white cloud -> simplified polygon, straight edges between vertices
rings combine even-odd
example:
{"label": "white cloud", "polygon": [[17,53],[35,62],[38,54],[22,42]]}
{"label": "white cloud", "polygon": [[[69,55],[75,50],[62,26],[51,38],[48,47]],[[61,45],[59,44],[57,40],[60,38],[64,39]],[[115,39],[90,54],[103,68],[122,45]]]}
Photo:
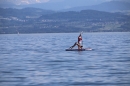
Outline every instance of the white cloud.
{"label": "white cloud", "polygon": [[45,3],[51,1],[49,0],[25,0],[28,1],[30,3]]}
{"label": "white cloud", "polygon": [[40,3],[43,2],[49,2],[51,0],[34,0],[39,3],[40,1]]}
{"label": "white cloud", "polygon": [[39,3],[40,1],[41,0],[37,0],[35,1]]}
{"label": "white cloud", "polygon": [[23,4],[27,4],[40,3],[46,3],[50,1],[51,0],[0,0],[0,3],[13,3],[19,5]]}
{"label": "white cloud", "polygon": [[[104,2],[113,1],[127,1],[128,2],[129,1],[130,3],[130,0],[0,0],[0,4],[11,3],[13,3],[19,5],[24,4],[28,4],[41,3],[46,3],[50,2],[51,3],[55,2],[55,3],[59,2],[63,3],[61,2],[65,3],[63,2],[68,3],[70,3],[68,2],[75,4],[79,4],[82,3],[83,5],[88,4],[90,5],[97,4]],[[79,3],[77,3],[77,2],[78,2]]]}
{"label": "white cloud", "polygon": [[20,0],[22,1],[18,3],[21,3],[30,4],[28,0]]}

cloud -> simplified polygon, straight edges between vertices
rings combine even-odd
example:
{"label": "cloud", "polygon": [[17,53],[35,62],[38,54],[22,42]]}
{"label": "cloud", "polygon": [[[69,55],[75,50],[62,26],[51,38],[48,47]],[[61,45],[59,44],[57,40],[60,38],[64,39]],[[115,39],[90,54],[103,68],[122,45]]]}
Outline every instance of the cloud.
{"label": "cloud", "polygon": [[41,0],[37,0],[35,1],[39,3],[40,1]]}
{"label": "cloud", "polygon": [[49,2],[51,0],[36,0],[36,2]]}
{"label": "cloud", "polygon": [[80,6],[81,4],[85,6],[88,5],[92,5],[101,3],[105,2],[114,1],[125,1],[130,2],[130,0],[0,0],[0,4],[6,4],[7,3],[19,5],[25,4],[29,4],[40,3],[60,3],[67,4],[65,3],[69,4],[66,6],[69,6],[75,4],[77,5],[75,6]]}
{"label": "cloud", "polygon": [[21,0],[21,2],[17,2],[20,4],[21,3],[29,4],[29,1],[25,0]]}
{"label": "cloud", "polygon": [[51,1],[49,0],[0,0],[0,3],[4,4],[7,3],[11,3],[19,5],[24,4],[28,4],[41,3],[45,3]]}
{"label": "cloud", "polygon": [[27,1],[31,4],[36,3],[45,3],[51,1],[49,0],[25,0]]}

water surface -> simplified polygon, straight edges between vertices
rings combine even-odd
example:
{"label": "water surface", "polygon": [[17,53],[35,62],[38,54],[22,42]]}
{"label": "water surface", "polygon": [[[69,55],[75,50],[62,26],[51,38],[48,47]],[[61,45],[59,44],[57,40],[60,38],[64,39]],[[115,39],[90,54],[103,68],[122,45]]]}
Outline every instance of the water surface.
{"label": "water surface", "polygon": [[69,48],[73,43],[77,41],[77,36],[78,38],[79,33],[59,33],[37,34],[5,34],[7,35],[1,34],[0,37],[0,86],[130,86],[130,33],[128,32],[122,32],[118,33],[114,32],[115,33],[83,33],[83,44],[85,48],[89,47],[95,49],[91,51],[65,51],[65,49]]}

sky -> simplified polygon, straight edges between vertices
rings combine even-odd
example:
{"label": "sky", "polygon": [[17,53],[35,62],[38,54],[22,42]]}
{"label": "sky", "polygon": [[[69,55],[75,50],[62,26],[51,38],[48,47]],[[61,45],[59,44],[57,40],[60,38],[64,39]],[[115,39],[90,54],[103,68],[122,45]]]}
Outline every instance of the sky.
{"label": "sky", "polygon": [[[87,6],[96,5],[104,2],[115,1],[115,0],[0,0],[0,5],[6,6],[7,8],[8,4],[14,4],[18,6],[24,5],[29,6],[32,4],[36,4],[37,2],[38,6],[40,3],[44,3],[40,6],[46,9],[49,8],[47,9],[51,9],[55,10],[56,8],[56,10],[61,9],[66,9],[74,7],[83,6]],[[129,1],[130,3],[130,0],[116,0],[117,1]],[[34,6],[36,6],[39,7],[36,5]]]}
{"label": "sky", "polygon": [[[108,1],[116,1],[114,0],[0,0],[0,4],[10,3],[13,4],[11,3],[18,5],[29,4],[42,3],[56,3],[60,2],[64,3],[65,2],[70,3],[68,2],[72,3],[73,1],[73,4],[77,4],[84,5],[84,4],[89,5],[93,5],[97,4]],[[130,0],[115,0],[118,1],[130,1]]]}
{"label": "sky", "polygon": [[1,5],[2,4],[5,3],[3,4],[7,3],[11,3],[12,5],[12,3],[18,5],[28,4],[41,3],[56,3],[60,2],[64,3],[65,1],[65,3],[67,2],[70,3],[68,2],[72,3],[73,1],[73,4],[78,4],[85,5],[85,2],[88,6],[88,4],[92,5],[90,4],[96,4],[108,1],[112,1],[110,0],[0,0]]}

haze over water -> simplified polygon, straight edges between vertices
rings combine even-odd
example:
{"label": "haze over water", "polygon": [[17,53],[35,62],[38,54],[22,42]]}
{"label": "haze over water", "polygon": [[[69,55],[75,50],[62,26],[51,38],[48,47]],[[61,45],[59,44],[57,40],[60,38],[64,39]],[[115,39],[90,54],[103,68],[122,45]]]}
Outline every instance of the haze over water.
{"label": "haze over water", "polygon": [[110,33],[83,33],[83,44],[85,48],[89,47],[93,49],[92,51],[65,51],[65,49],[69,48],[73,43],[77,41],[77,36],[78,38],[79,33],[59,33],[37,34],[1,34],[0,37],[0,86],[130,86],[130,32],[116,32]]}

